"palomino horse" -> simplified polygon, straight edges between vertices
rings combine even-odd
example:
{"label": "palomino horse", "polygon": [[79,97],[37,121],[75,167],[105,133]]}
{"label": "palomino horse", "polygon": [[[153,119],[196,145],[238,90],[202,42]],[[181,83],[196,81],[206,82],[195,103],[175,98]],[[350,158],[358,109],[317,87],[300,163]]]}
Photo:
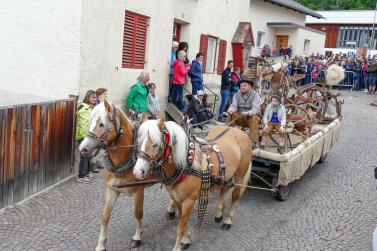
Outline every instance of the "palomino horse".
{"label": "palomino horse", "polygon": [[[188,224],[195,202],[199,195],[203,195],[203,188],[220,189],[220,196],[217,206],[215,219],[218,223],[222,221],[224,212],[224,197],[232,185],[236,184],[247,185],[250,174],[252,151],[248,136],[239,129],[222,126],[211,129],[206,140],[199,140],[194,143],[184,129],[176,123],[171,121],[165,122],[163,118],[158,121],[146,121],[140,126],[139,141],[141,145],[137,161],[134,167],[134,176],[139,179],[145,179],[147,174],[153,169],[167,178],[162,181],[178,209],[181,216],[178,224],[176,241],[173,250],[179,250],[188,248],[192,240],[192,230]],[[236,205],[245,188],[235,185],[232,194],[232,202],[228,213],[225,218],[222,229],[229,230],[232,224]],[[161,165],[162,161],[167,160],[170,150],[174,164],[169,169]],[[175,212],[175,208],[172,204],[167,211],[171,213]],[[208,189],[206,193],[207,197],[203,200],[199,197],[199,205],[208,198]],[[204,217],[206,207],[198,212]],[[203,187],[204,181],[208,181],[207,185]]]}
{"label": "palomino horse", "polygon": [[[96,106],[91,113],[90,120],[90,125],[89,132],[79,147],[80,152],[85,155],[91,155],[101,148],[106,148],[106,153],[104,156],[105,169],[103,175],[105,186],[105,203],[102,214],[101,228],[96,251],[105,250],[107,235],[107,227],[110,217],[111,212],[119,194],[123,193],[133,197],[135,201],[135,207],[134,214],[137,222],[137,226],[135,234],[132,238],[132,247],[138,247],[141,243],[141,235],[143,231],[143,226],[142,222],[143,214],[144,189],[146,185],[123,188],[117,188],[117,186],[131,181],[135,179],[132,173],[132,168],[136,161],[137,146],[135,145],[137,136],[133,127],[123,112],[119,109],[111,105],[107,101]],[[153,179],[151,175],[146,180]]]}

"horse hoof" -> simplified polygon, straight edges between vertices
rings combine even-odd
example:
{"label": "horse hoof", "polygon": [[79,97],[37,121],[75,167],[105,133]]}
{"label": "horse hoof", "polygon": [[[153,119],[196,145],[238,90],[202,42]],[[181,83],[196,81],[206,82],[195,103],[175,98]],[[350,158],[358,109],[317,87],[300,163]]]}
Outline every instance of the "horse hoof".
{"label": "horse hoof", "polygon": [[226,224],[224,223],[221,228],[222,230],[226,231],[230,229],[231,228],[231,224]]}
{"label": "horse hoof", "polygon": [[221,223],[221,222],[223,218],[223,216],[219,217],[215,217],[215,222],[217,223]]}
{"label": "horse hoof", "polygon": [[137,248],[141,246],[141,240],[132,240],[131,244],[132,248]]}
{"label": "horse hoof", "polygon": [[169,220],[173,220],[175,217],[175,212],[166,212],[166,219]]}
{"label": "horse hoof", "polygon": [[189,248],[190,247],[190,243],[186,243],[185,245],[185,243],[181,243],[181,250],[185,250]]}

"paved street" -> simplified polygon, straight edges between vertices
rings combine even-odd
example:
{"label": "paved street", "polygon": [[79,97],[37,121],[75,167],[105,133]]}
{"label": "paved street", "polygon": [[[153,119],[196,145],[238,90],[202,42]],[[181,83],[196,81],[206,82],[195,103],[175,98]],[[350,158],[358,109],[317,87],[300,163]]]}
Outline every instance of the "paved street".
{"label": "paved street", "polygon": [[[237,209],[233,227],[227,232],[220,230],[220,226],[214,222],[214,200],[210,203],[206,219],[200,231],[196,231],[196,237],[190,250],[345,250],[370,250],[373,229],[377,226],[377,209],[376,190],[377,182],[373,176],[373,166],[377,164],[377,142],[376,138],[377,118],[377,107],[368,105],[371,101],[377,100],[377,96],[345,91],[343,97],[345,101],[342,137],[327,158],[325,164],[319,164],[307,172],[303,178],[295,183],[289,200],[285,202],[277,202],[268,191],[246,191]],[[0,213],[0,250],[94,250],[99,232],[100,215],[103,203],[103,187],[101,176],[97,176],[91,185],[79,184],[73,178],[56,187],[38,195],[23,203]],[[144,218],[145,229],[142,247],[137,250],[171,250],[174,243],[177,220],[167,221],[164,216],[165,210],[169,200],[166,192],[157,185],[146,191]],[[107,250],[131,250],[130,241],[135,229],[135,223],[133,215],[133,199],[122,195],[115,206],[109,226],[109,236]],[[190,224],[195,224],[195,215]]]}

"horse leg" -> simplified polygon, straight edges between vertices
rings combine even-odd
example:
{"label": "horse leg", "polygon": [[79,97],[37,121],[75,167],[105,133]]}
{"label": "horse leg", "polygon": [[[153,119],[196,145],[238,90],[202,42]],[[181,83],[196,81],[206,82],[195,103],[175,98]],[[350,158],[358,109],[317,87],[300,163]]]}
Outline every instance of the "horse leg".
{"label": "horse leg", "polygon": [[189,223],[188,222],[186,230],[181,242],[181,249],[184,250],[188,249],[191,244],[191,243],[193,239],[193,234],[192,229]]}
{"label": "horse leg", "polygon": [[227,215],[221,228],[223,230],[229,230],[231,227],[234,215],[236,204],[240,196],[241,192],[241,188],[237,186],[235,187],[234,188],[232,194],[232,200],[230,208]]}
{"label": "horse leg", "polygon": [[173,199],[171,199],[169,205],[167,209],[166,216],[167,220],[172,220],[176,217],[175,216],[176,205]]}
{"label": "horse leg", "polygon": [[218,202],[216,211],[215,216],[215,221],[216,223],[220,223],[221,222],[223,218],[224,206],[225,196],[228,189],[224,188],[226,187],[221,187],[220,192],[220,196]]}
{"label": "horse leg", "polygon": [[[232,200],[230,208],[222,226],[222,230],[229,230],[231,227],[233,220],[236,205],[240,197],[243,193],[245,191],[245,187],[235,186],[232,193]],[[246,186],[250,177],[251,165],[249,161],[249,166],[246,173],[242,176],[241,175],[242,179],[236,179],[235,183],[237,183],[242,182],[240,183]]]}
{"label": "horse leg", "polygon": [[[177,236],[175,245],[173,249],[173,251],[178,251],[182,249],[180,249],[181,241],[183,237],[186,232],[187,226],[187,224],[191,216],[195,201],[195,200],[191,198],[188,198],[182,202],[182,212],[180,220],[177,229]],[[189,243],[183,243],[183,248],[188,248],[189,245],[186,245]],[[187,240],[186,240],[184,241],[189,241]]]}
{"label": "horse leg", "polygon": [[102,214],[102,219],[100,233],[98,240],[98,244],[96,248],[96,251],[101,251],[106,249],[105,246],[107,239],[107,226],[110,218],[111,212],[119,194],[120,193],[116,191],[109,188],[106,188],[105,199],[105,203]]}
{"label": "horse leg", "polygon": [[144,189],[140,189],[134,193],[135,206],[134,213],[136,220],[137,225],[135,233],[133,237],[132,238],[132,247],[135,248],[139,247],[141,244],[141,236],[143,232],[143,226],[142,222],[143,214],[144,191]]}

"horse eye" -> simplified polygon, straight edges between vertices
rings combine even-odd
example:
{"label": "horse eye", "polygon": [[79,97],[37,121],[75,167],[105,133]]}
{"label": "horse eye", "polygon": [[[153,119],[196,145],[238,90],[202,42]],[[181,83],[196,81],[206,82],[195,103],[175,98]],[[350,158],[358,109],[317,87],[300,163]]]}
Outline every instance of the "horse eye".
{"label": "horse eye", "polygon": [[156,143],[155,144],[154,143],[152,147],[155,148],[159,145]]}
{"label": "horse eye", "polygon": [[104,124],[102,123],[99,124],[100,127],[104,127]]}

